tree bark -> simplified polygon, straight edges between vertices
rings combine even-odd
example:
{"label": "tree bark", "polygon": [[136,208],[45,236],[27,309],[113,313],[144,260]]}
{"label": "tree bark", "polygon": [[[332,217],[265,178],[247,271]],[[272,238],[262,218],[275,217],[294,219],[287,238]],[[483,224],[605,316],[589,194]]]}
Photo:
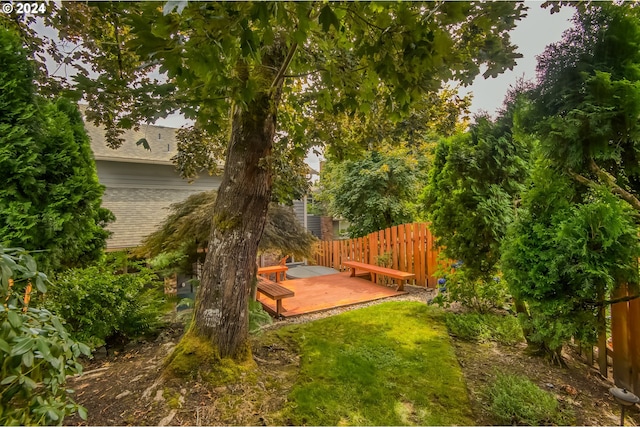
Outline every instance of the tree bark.
{"label": "tree bark", "polygon": [[[275,87],[270,87],[259,94],[243,108],[234,107],[232,113],[232,128],[222,181],[214,207],[212,225],[201,283],[197,292],[193,327],[196,334],[210,339],[221,357],[245,358],[250,354],[248,343],[248,300],[252,283],[256,274],[256,258],[260,239],[262,235],[272,188],[272,172],[269,164],[276,127],[277,111],[282,84],[280,80]],[[263,67],[263,73],[268,73],[273,67]]]}

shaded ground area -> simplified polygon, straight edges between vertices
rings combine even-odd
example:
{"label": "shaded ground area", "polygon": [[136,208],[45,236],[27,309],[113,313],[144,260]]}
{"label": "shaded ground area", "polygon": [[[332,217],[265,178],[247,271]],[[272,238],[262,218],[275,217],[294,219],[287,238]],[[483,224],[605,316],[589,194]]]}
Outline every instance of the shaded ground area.
{"label": "shaded ground area", "polygon": [[[235,384],[214,388],[204,387],[198,379],[190,381],[165,381],[159,378],[163,360],[177,342],[181,333],[181,327],[175,325],[163,332],[156,340],[132,345],[120,353],[98,358],[88,363],[83,376],[72,380],[69,385],[76,390],[76,400],[89,409],[89,419],[85,422],[76,417],[66,419],[64,424],[105,425],[273,425],[284,423],[276,414],[284,407],[299,372],[299,357],[296,350],[272,338],[273,334],[264,334],[253,338],[253,353],[257,368],[257,377]],[[543,359],[527,355],[524,346],[507,347],[494,344],[478,344],[453,341],[467,384],[475,423],[480,426],[494,423],[487,410],[487,399],[483,391],[497,372],[526,374],[537,384],[554,393],[562,405],[575,413],[575,425],[615,425],[619,423],[620,410],[607,391],[612,384],[602,379],[596,371],[568,355],[569,369],[551,366]],[[289,323],[302,323],[357,308],[353,306],[279,321],[269,328],[278,328]],[[393,301],[402,300],[426,301],[427,295],[424,289],[408,287],[409,294],[393,297]],[[635,408],[630,411],[626,421],[627,425],[640,425],[640,412]],[[376,304],[382,301],[374,301],[364,305]],[[438,364],[437,360],[424,362]]]}
{"label": "shaded ground area", "polygon": [[[471,343],[454,340],[457,356],[462,367],[476,420],[476,425],[489,425],[494,422],[488,410],[489,400],[485,392],[487,385],[491,383],[498,373],[525,375],[538,386],[554,394],[560,404],[561,409],[573,415],[572,425],[620,425],[620,408],[609,394],[608,389],[613,386],[612,381],[603,379],[595,367],[589,367],[571,351],[564,353],[567,368],[552,365],[542,358],[528,354],[525,344],[512,347],[489,343]],[[640,425],[640,413],[637,406],[627,411],[626,425]]]}

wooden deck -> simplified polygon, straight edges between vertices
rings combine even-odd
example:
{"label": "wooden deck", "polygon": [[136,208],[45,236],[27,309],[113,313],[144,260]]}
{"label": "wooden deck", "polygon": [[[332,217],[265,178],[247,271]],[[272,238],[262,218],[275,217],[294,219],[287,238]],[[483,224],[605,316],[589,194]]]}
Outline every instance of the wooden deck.
{"label": "wooden deck", "polygon": [[[350,277],[348,271],[343,273],[291,280],[286,280],[278,284],[293,291],[295,296],[282,301],[286,311],[281,314],[285,317],[289,317],[361,303],[404,294],[406,292],[398,292],[393,289],[375,284],[368,280],[357,277]],[[258,298],[263,304],[276,309],[274,301],[264,297]]]}

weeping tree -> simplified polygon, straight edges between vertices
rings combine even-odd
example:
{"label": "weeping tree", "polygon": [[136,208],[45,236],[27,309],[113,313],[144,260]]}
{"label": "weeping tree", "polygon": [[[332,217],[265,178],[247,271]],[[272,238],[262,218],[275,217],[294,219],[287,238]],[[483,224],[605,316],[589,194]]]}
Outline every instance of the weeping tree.
{"label": "weeping tree", "polygon": [[[155,232],[145,238],[140,246],[133,251],[135,255],[147,257],[155,257],[163,253],[171,254],[174,259],[180,260],[180,267],[185,271],[190,271],[192,263],[198,259],[198,254],[208,247],[208,241],[212,220],[211,213],[218,193],[214,190],[195,194],[181,202],[171,205],[170,213]],[[299,258],[311,258],[314,254],[314,245],[317,240],[313,235],[303,228],[297,219],[291,207],[270,203],[267,212],[265,228],[258,249],[258,253],[273,252],[281,256],[290,255]]]}
{"label": "weeping tree", "polygon": [[[228,128],[228,137],[224,139],[224,172],[214,207],[203,276],[196,299],[193,335],[210,340],[221,356],[243,357],[247,355],[247,303],[259,242],[264,229],[268,207],[274,193],[274,176],[287,164],[300,164],[310,145],[321,142],[307,136],[308,125],[316,111],[348,112],[357,117],[365,114],[372,99],[381,99],[384,111],[400,117],[411,104],[438,91],[444,80],[469,84],[484,66],[484,77],[495,76],[515,63],[517,56],[508,34],[525,12],[524,5],[510,2],[329,3],[315,2],[199,2],[172,1],[162,4],[151,2],[69,3],[47,15],[48,22],[59,29],[59,38],[79,44],[73,53],[78,72],[73,85],[89,102],[88,118],[106,128],[108,142],[115,148],[121,143],[120,130],[177,110],[195,121],[195,128],[203,135],[216,135]],[[151,71],[160,71],[164,79],[154,82]],[[282,197],[292,191],[275,192]]]}

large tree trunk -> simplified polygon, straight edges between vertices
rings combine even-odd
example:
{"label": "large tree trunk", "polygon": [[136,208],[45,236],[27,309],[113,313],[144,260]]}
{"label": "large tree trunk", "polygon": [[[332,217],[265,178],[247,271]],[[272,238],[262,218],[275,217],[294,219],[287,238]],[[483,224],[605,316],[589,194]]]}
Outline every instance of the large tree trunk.
{"label": "large tree trunk", "polygon": [[232,127],[223,178],[214,207],[212,227],[201,281],[196,298],[194,321],[195,334],[211,339],[222,357],[244,358],[248,353],[248,299],[252,281],[256,273],[256,259],[259,242],[263,232],[268,205],[271,197],[272,175],[269,163],[276,126],[276,116],[281,84],[276,88],[267,89],[242,109],[234,108],[232,115]]}

